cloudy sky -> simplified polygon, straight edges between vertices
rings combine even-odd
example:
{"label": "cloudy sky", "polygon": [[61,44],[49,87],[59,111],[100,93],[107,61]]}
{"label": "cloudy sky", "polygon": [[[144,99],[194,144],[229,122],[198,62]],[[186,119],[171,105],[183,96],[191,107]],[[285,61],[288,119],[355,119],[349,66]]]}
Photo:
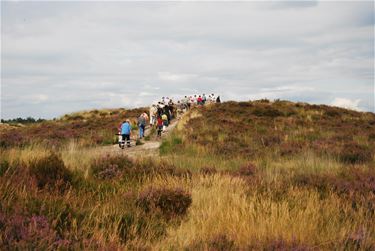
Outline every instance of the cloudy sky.
{"label": "cloudy sky", "polygon": [[1,53],[2,61],[1,90],[1,118],[27,117],[27,116],[51,118],[75,111],[96,108],[136,107],[149,104],[162,96],[176,96],[199,93],[211,93],[220,94],[223,100],[250,100],[264,98],[321,103],[374,112],[374,5],[372,1],[362,2],[183,2],[25,2],[1,2]]}

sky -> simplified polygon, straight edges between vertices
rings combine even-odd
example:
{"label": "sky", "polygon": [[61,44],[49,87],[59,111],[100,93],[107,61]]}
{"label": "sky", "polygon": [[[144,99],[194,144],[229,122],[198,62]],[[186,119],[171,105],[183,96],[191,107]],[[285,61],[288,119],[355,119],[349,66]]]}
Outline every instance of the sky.
{"label": "sky", "polygon": [[193,94],[212,93],[221,96],[222,100],[280,99],[338,106],[357,110],[374,112],[374,5],[373,1],[361,2],[320,2],[314,1],[262,2],[49,2],[1,1],[1,118],[7,119],[19,117],[52,118],[76,111],[92,109],[147,106],[163,96],[176,97]]}

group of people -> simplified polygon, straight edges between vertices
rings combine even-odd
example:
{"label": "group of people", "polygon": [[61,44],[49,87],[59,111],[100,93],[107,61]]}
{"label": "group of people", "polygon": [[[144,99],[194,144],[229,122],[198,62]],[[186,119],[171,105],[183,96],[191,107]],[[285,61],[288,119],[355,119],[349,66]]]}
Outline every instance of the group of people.
{"label": "group of people", "polygon": [[[166,97],[162,97],[162,99],[156,103],[152,104],[149,110],[149,116],[145,113],[143,113],[138,117],[137,124],[139,131],[139,139],[144,138],[147,121],[149,121],[150,127],[155,127],[157,132],[157,137],[161,137],[162,133],[166,131],[166,129],[169,125],[172,119],[181,117],[182,114],[190,109],[195,106],[202,106],[206,104],[213,103],[221,103],[220,96],[216,96],[213,94],[207,95],[204,94],[200,95],[196,95],[186,96],[180,100],[175,103],[172,98]],[[131,132],[132,128],[129,120],[127,119],[120,124],[119,128],[119,145],[122,149],[126,145],[130,148],[130,140]]]}

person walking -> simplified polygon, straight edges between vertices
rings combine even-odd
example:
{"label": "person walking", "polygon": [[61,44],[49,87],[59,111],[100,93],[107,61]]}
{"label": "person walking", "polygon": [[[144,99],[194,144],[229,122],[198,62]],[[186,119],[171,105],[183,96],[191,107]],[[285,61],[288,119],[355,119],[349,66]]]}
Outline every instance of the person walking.
{"label": "person walking", "polygon": [[204,106],[207,100],[207,98],[205,94],[203,94],[202,97],[202,102]]}
{"label": "person walking", "polygon": [[161,133],[163,129],[163,121],[161,117],[159,115],[157,118],[157,136],[160,137],[161,137]]}
{"label": "person walking", "polygon": [[138,123],[137,123],[139,130],[139,139],[142,139],[144,137],[144,133],[146,122],[146,117],[145,119],[144,114],[141,114],[138,119]]}
{"label": "person walking", "polygon": [[216,99],[216,103],[221,103],[221,100],[219,95]]}
{"label": "person walking", "polygon": [[163,124],[163,133],[166,129],[167,126],[168,128],[169,123],[168,116],[164,113],[161,118],[162,118]]}
{"label": "person walking", "polygon": [[131,127],[130,122],[129,120],[125,120],[121,126],[121,131],[122,141],[121,148],[124,149],[125,144],[125,140],[126,142],[127,147],[129,147],[131,146],[130,143]]}
{"label": "person walking", "polygon": [[201,96],[199,94],[199,97],[197,99],[197,104],[199,105],[203,105],[203,100]]}
{"label": "person walking", "polygon": [[153,104],[150,108],[150,112],[149,110],[150,116],[150,126],[152,127],[156,122],[157,109],[155,104]]}

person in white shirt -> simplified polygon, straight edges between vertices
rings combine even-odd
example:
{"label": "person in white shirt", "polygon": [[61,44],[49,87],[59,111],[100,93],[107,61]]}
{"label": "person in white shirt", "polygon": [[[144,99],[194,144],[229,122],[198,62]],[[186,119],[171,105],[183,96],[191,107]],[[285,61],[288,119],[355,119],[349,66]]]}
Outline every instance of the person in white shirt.
{"label": "person in white shirt", "polygon": [[152,126],[154,125],[156,121],[156,117],[157,109],[155,104],[153,104],[150,108],[150,125]]}

